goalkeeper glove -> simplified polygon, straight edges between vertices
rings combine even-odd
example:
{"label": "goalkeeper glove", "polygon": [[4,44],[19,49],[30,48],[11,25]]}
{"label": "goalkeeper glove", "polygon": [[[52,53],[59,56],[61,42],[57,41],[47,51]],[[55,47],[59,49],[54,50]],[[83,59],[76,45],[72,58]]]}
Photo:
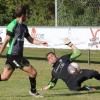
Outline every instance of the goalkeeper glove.
{"label": "goalkeeper glove", "polygon": [[65,38],[64,41],[65,45],[67,45],[71,47],[73,45],[71,41],[69,40],[71,39]]}

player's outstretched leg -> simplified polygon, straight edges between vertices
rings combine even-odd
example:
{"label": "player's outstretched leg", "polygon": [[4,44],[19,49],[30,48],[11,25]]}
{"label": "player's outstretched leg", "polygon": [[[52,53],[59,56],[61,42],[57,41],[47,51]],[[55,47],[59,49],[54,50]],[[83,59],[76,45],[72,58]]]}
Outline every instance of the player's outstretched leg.
{"label": "player's outstretched leg", "polygon": [[35,97],[44,97],[42,95],[37,92],[36,87],[36,77],[37,73],[35,69],[35,68],[30,65],[26,67],[25,68],[24,66],[22,70],[28,73],[29,77],[29,81],[30,81],[31,88],[29,92],[29,94]]}

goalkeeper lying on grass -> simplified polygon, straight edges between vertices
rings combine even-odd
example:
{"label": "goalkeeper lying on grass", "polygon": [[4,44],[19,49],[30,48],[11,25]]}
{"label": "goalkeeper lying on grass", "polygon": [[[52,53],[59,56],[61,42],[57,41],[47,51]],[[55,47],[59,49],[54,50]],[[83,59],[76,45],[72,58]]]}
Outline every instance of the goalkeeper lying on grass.
{"label": "goalkeeper lying on grass", "polygon": [[51,52],[50,51],[47,55],[47,59],[50,64],[53,64],[52,76],[51,80],[48,85],[41,89],[43,90],[47,90],[53,88],[56,84],[58,79],[62,79],[71,91],[72,90],[78,91],[82,90],[86,90],[90,91],[91,90],[95,90],[95,88],[87,86],[83,86],[83,87],[81,86],[82,82],[83,82],[89,79],[94,78],[98,80],[100,80],[100,73],[96,71],[92,70],[84,69],[80,69],[78,64],[74,62],[73,62],[76,58],[80,56],[81,54],[80,50],[75,47],[71,42],[70,40],[66,38],[65,43],[65,45],[67,45],[72,48],[73,52],[72,53],[67,55],[63,55],[62,57],[58,58],[55,53]]}

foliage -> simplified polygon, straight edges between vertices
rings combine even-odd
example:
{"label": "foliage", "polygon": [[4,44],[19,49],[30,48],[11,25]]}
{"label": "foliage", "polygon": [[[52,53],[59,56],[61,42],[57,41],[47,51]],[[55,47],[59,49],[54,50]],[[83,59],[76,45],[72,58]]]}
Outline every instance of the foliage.
{"label": "foliage", "polygon": [[[15,9],[17,5],[21,4],[25,4],[27,7],[27,17],[26,23],[30,26],[55,26],[55,0],[0,0],[0,25],[2,26],[6,25],[11,21],[13,17],[14,9]],[[57,10],[58,26],[99,26],[100,20],[100,0],[57,0]]]}
{"label": "foliage", "polygon": [[58,19],[59,17],[58,21],[59,20],[58,24],[61,26],[65,25],[74,26],[99,26],[100,24],[99,25],[100,21],[100,15],[99,17],[100,13],[100,0],[57,0],[59,1],[58,3],[58,7],[60,7],[58,13]]}
{"label": "foliage", "polygon": [[17,6],[20,4],[25,4],[27,7],[27,15],[28,17],[26,22],[31,26],[34,25],[36,26],[37,24],[38,26],[45,25],[43,26],[48,25],[54,25],[54,10],[55,12],[54,5],[54,0],[0,0],[0,25],[7,25],[9,21],[10,22],[12,20],[14,12],[14,10],[16,7]]}

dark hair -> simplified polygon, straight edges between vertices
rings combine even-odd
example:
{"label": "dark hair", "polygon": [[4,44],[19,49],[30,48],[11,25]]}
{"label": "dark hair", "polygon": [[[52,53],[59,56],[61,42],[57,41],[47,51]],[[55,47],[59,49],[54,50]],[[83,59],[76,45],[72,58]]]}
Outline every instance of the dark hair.
{"label": "dark hair", "polygon": [[46,58],[47,58],[49,54],[52,54],[56,56],[57,55],[53,52],[49,52],[46,54]]}
{"label": "dark hair", "polygon": [[26,6],[25,5],[21,5],[16,8],[14,16],[17,17],[21,17],[22,15],[26,15]]}

